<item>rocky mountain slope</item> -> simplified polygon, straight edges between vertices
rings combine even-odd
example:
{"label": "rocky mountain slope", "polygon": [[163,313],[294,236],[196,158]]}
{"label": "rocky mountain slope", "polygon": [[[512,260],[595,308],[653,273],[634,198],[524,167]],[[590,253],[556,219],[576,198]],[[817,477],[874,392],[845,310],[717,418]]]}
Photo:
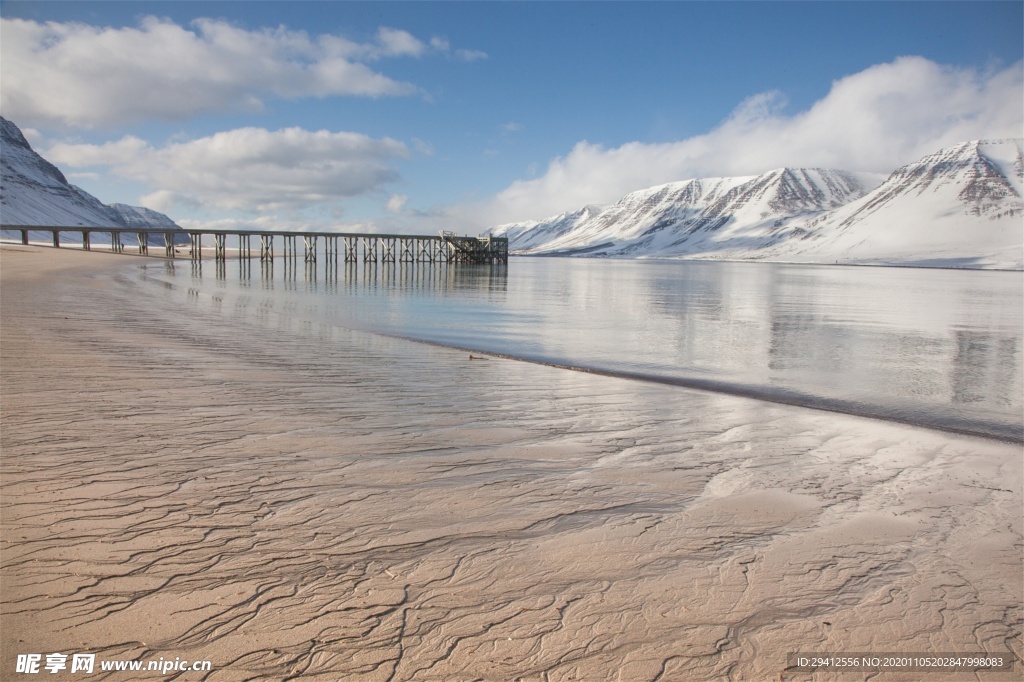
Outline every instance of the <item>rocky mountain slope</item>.
{"label": "rocky mountain slope", "polygon": [[16,125],[0,116],[0,225],[76,226],[142,228],[168,230],[182,229],[166,215],[146,208],[120,204],[106,205],[85,191],[69,183],[61,171],[35,152]]}
{"label": "rocky mountain slope", "polygon": [[1011,139],[967,142],[941,150],[895,171],[882,185],[868,195],[807,223],[802,234],[775,252],[798,260],[823,259],[864,262],[939,265],[1021,267],[1024,233],[1024,140]]}
{"label": "rocky mountain slope", "polygon": [[819,169],[778,169],[755,177],[707,178],[667,184],[632,193],[611,206],[586,208],[544,220],[503,225],[489,230],[490,234],[509,237],[513,252],[524,254],[629,257],[707,258],[823,262],[889,263],[986,267],[1022,267],[1024,158],[1021,140],[971,141],[945,149],[899,169],[888,176]]}

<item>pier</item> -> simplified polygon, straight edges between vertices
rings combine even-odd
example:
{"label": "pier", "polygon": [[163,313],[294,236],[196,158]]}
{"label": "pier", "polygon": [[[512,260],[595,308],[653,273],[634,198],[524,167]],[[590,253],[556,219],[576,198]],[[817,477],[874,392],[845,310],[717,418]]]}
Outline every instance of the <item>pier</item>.
{"label": "pier", "polygon": [[[240,261],[255,258],[272,262],[276,254],[288,259],[298,259],[300,252],[304,261],[313,263],[321,256],[329,262],[402,263],[439,263],[508,264],[508,239],[488,236],[477,237],[461,236],[449,231],[440,231],[437,236],[363,233],[296,232],[191,230],[163,231],[127,228],[3,225],[2,231],[21,232],[21,244],[29,244],[29,232],[51,233],[53,246],[59,248],[62,233],[80,234],[82,249],[92,249],[92,234],[110,235],[110,250],[115,253],[125,253],[125,235],[132,235],[137,241],[137,250],[131,251],[140,255],[148,255],[152,240],[162,244],[165,258],[177,258],[176,246],[187,247],[189,257],[194,260],[203,259],[204,250],[211,250],[214,261],[227,261],[231,250]],[[177,244],[176,239],[183,236],[189,238],[187,243]]]}

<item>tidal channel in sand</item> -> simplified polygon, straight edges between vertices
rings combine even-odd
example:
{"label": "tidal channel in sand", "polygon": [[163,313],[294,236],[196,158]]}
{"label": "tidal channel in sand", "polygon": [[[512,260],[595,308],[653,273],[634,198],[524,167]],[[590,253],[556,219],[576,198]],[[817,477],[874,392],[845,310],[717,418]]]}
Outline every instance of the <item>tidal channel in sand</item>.
{"label": "tidal channel in sand", "polygon": [[[178,674],[179,679],[551,680],[864,679],[869,673],[804,673],[786,668],[790,652],[986,652],[1015,659],[1013,672],[927,673],[927,679],[1020,679],[1022,648],[1022,453],[1019,445],[714,393],[574,372],[507,359],[470,360],[467,353],[290,317],[270,309],[240,316],[206,298],[142,296],[134,278],[113,275],[157,260],[6,245],[0,250],[1,512],[0,678],[12,677],[18,655],[89,652],[101,660],[208,659],[210,672]],[[923,674],[889,672],[870,679],[920,679]],[[130,673],[95,672],[94,679],[133,679]]]}

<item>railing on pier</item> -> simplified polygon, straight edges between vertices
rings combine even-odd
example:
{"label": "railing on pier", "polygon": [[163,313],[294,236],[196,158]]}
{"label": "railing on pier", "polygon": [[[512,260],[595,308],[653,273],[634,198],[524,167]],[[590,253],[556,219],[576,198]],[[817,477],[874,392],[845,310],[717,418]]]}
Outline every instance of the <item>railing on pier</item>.
{"label": "railing on pier", "polygon": [[53,247],[59,247],[61,232],[81,233],[83,250],[91,250],[91,233],[110,234],[111,252],[124,253],[124,234],[134,235],[138,244],[137,254],[149,255],[150,238],[162,236],[165,258],[176,258],[176,237],[188,236],[188,256],[194,260],[204,258],[204,238],[213,237],[213,259],[224,262],[228,257],[228,238],[232,237],[238,244],[233,248],[238,258],[247,260],[254,257],[253,242],[259,238],[259,260],[272,262],[275,256],[275,242],[280,239],[282,257],[295,260],[299,253],[298,240],[302,239],[302,255],[305,262],[315,262],[320,253],[329,261],[380,263],[472,263],[479,264],[508,263],[508,239],[488,236],[480,237],[459,236],[452,232],[443,231],[437,236],[355,233],[233,231],[170,231],[121,228],[3,225],[0,230],[20,232],[22,244],[29,244],[29,232],[51,232]]}

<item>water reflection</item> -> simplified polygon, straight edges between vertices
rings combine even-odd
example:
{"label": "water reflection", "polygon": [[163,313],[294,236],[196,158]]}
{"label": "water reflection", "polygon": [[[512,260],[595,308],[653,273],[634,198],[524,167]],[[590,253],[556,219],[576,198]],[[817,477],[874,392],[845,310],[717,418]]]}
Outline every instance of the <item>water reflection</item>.
{"label": "water reflection", "polygon": [[[265,319],[266,309],[323,325],[338,325],[555,364],[644,377],[685,385],[993,435],[1019,437],[1022,432],[1022,319],[1024,284],[1020,273],[740,263],[516,259],[508,266],[390,263],[302,262],[281,258],[261,265],[261,299],[235,303],[235,312],[250,310],[254,319]],[[233,284],[229,277],[224,290],[251,291],[244,276]],[[193,286],[202,281],[201,267],[193,272]]]}
{"label": "water reflection", "polygon": [[952,354],[949,381],[952,403],[987,403],[1011,405],[1017,398],[1009,393],[1013,384],[1007,381],[997,369],[1004,367],[1012,367],[1015,359],[1021,356],[1021,339],[1007,335],[960,329],[954,331],[955,345]]}
{"label": "water reflection", "polygon": [[251,259],[238,259],[238,276],[240,281],[248,281],[251,279],[252,261]]}
{"label": "water reflection", "polygon": [[[266,290],[282,289],[288,291],[338,291],[339,287],[349,293],[363,293],[403,292],[409,295],[458,295],[469,292],[486,292],[490,294],[508,291],[508,267],[504,265],[452,265],[432,263],[355,263],[329,259],[319,262],[280,256],[260,262],[261,287]],[[214,267],[217,279],[226,279],[228,270],[225,261],[191,261],[193,276],[201,281],[205,262],[207,268]],[[252,279],[252,259],[238,259],[238,279],[244,281]]]}

